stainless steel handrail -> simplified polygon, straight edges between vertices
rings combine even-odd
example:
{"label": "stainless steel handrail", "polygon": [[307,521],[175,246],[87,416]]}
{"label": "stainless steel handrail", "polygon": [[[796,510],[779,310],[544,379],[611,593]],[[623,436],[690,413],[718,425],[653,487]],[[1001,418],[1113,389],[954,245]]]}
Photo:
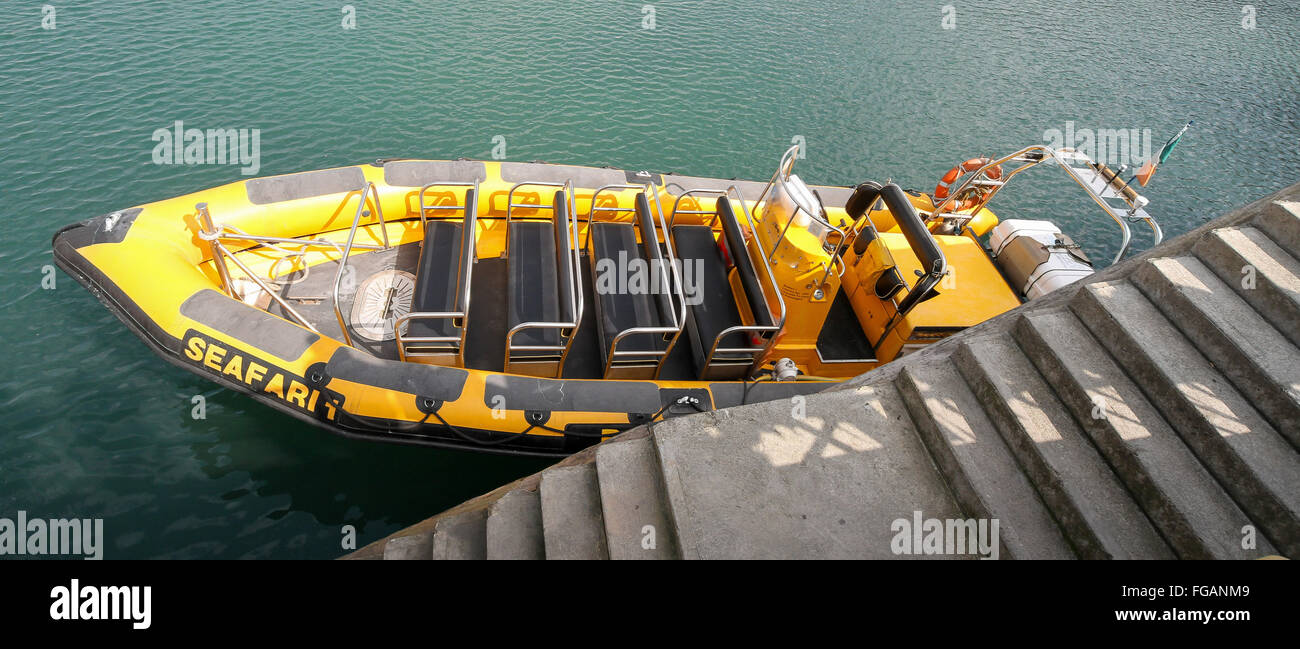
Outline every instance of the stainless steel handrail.
{"label": "stainless steel handrail", "polygon": [[[246,234],[234,234],[223,231],[220,238],[225,239],[256,242],[268,244],[280,244],[301,245],[305,247],[330,247],[341,251],[341,247],[337,243],[321,239],[298,239]],[[384,250],[383,245],[359,244],[354,244],[354,248],[372,250]],[[286,251],[293,255],[300,254],[290,251]]]}
{"label": "stainless steel handrail", "polygon": [[259,278],[242,262],[235,255],[230,255],[220,243],[215,243],[217,249],[223,254],[227,255],[233,263],[264,291],[301,325],[316,333],[321,333],[311,324],[299,313],[263,281]]}
{"label": "stainless steel handrail", "polygon": [[[507,194],[507,214],[506,255],[509,259],[510,238],[508,231],[513,208],[549,209],[553,211],[552,218],[558,217],[554,205],[520,203],[516,204],[513,199],[515,191],[524,186],[551,187],[559,187],[566,194],[568,201],[567,220],[570,227],[570,238],[572,262],[568,279],[572,288],[570,295],[570,315],[574,317],[571,322],[552,322],[538,321],[521,323],[508,330],[506,338],[506,364],[509,366],[511,351],[561,351],[561,368],[567,356],[573,336],[564,336],[563,329],[575,329],[580,325],[585,305],[578,273],[580,273],[580,250],[577,245],[578,235],[572,185],[570,181],[560,183],[541,181],[528,181],[514,184]],[[513,335],[525,329],[560,329],[562,338],[566,339],[565,345],[513,345]],[[561,250],[556,254],[563,254]]]}
{"label": "stainless steel handrail", "polygon": [[[971,174],[939,204],[935,205],[930,218],[941,218],[949,216],[962,216],[966,222],[978,215],[998,191],[1008,183],[1013,176],[1054,156],[1051,148],[1040,145],[1031,145],[985,164]],[[1008,172],[1003,180],[999,181],[977,206],[972,209],[969,214],[945,213],[945,209],[969,188],[978,184],[986,169],[998,167],[1015,160],[1021,160],[1027,163]],[[1036,160],[1025,158],[1025,156],[1034,151],[1040,151],[1046,154]]]}
{"label": "stainless steel handrail", "polygon": [[339,291],[343,274],[347,266],[354,244],[355,235],[361,218],[370,216],[370,212],[365,209],[367,199],[373,192],[376,211],[379,218],[380,228],[383,233],[384,249],[390,248],[378,192],[373,182],[367,182],[362,192],[349,232],[348,238],[337,269],[333,287],[333,305],[336,316],[345,344],[354,347],[348,328],[341,311]]}
{"label": "stainless steel handrail", "polygon": [[219,232],[215,227],[209,212],[208,203],[202,202],[195,205],[202,230],[209,237],[202,237],[208,241],[213,261],[224,288],[228,295],[234,296],[233,286],[228,269],[223,258],[217,251],[219,244],[218,240]]}
{"label": "stainless steel handrail", "polygon": [[[668,255],[668,268],[672,275],[669,287],[670,295],[669,304],[671,320],[675,326],[669,327],[633,327],[619,332],[611,342],[603,375],[607,375],[618,356],[643,358],[649,356],[660,358],[653,378],[657,378],[664,361],[674,348],[685,325],[686,309],[684,290],[670,236],[669,226],[665,221],[658,191],[654,182],[643,185],[619,184],[604,185],[593,192],[588,218],[588,226],[584,247],[588,250],[596,211],[614,212],[635,211],[635,208],[608,207],[599,209],[596,205],[597,197],[602,191],[636,189],[649,192],[654,199],[651,203],[659,221],[659,229],[663,230],[664,246]],[[617,351],[618,343],[625,337],[642,334],[670,334],[674,334],[666,349],[662,351]],[[680,310],[673,306],[672,296],[675,288]],[[657,261],[663,265],[662,253]],[[657,238],[654,245],[659,246]],[[654,274],[652,269],[652,284]],[[660,269],[659,276],[663,276]]]}
{"label": "stainless steel handrail", "polygon": [[595,221],[596,212],[609,212],[614,213],[635,212],[635,207],[598,207],[596,203],[600,193],[607,191],[634,189],[640,189],[644,190],[649,187],[648,183],[644,185],[620,184],[610,184],[601,186],[595,189],[591,197],[587,223],[587,228],[583,243],[583,249],[589,248],[592,226]]}
{"label": "stainless steel handrail", "polygon": [[[930,219],[962,216],[962,225],[974,218],[1015,175],[1048,160],[1054,160],[1089,196],[1120,228],[1122,237],[1120,248],[1112,263],[1116,263],[1122,259],[1130,247],[1132,235],[1126,219],[1144,220],[1153,231],[1153,245],[1158,245],[1163,239],[1163,232],[1154,218],[1148,215],[1141,217],[1133,217],[1142,206],[1136,205],[1121,193],[1115,193],[1130,206],[1127,217],[1117,214],[1114,208],[1107,204],[1102,196],[1085,182],[1071,166],[1063,155],[1070,154],[1072,160],[1092,161],[1072,148],[1053,149],[1043,145],[1031,145],[983,165],[968,176],[960,186],[934,207]],[[947,213],[943,211],[969,188],[978,184],[986,169],[1000,166],[1013,161],[1018,161],[1026,163],[1010,170],[1000,182],[992,188],[968,214]],[[1034,159],[1025,157],[1032,152],[1039,152],[1041,157]]]}
{"label": "stainless steel handrail", "polygon": [[[407,361],[406,345],[413,344],[457,343],[456,354],[461,357],[464,350],[468,324],[467,320],[471,296],[473,265],[477,257],[476,247],[477,239],[474,235],[477,221],[478,181],[471,183],[438,182],[423,186],[418,194],[422,231],[427,231],[426,209],[449,210],[463,210],[463,226],[459,255],[465,271],[456,310],[448,312],[408,312],[394,321],[394,332],[400,360]],[[424,336],[408,337],[403,334],[404,324],[408,329],[410,321],[453,319],[453,326],[461,330],[459,336]],[[439,206],[426,206],[424,202],[425,191],[435,186],[467,187],[463,205]],[[417,352],[417,356],[441,356],[446,354]],[[465,247],[466,236],[470,239],[469,250]],[[472,190],[474,199],[471,203],[469,199]],[[454,319],[463,319],[458,326]]]}
{"label": "stainless steel handrail", "polygon": [[479,187],[479,183],[476,179],[474,182],[436,182],[425,185],[419,190],[418,197],[418,205],[422,229],[427,228],[427,223],[426,214],[427,210],[455,210],[464,209],[463,205],[425,205],[424,198],[427,191],[434,187],[473,187],[476,191]]}
{"label": "stainless steel handrail", "polygon": [[[709,226],[712,227],[716,222],[718,217],[717,210],[708,210],[702,209],[688,210],[680,208],[681,203],[684,198],[704,195],[723,196],[727,195],[727,190],[722,190],[706,188],[697,188],[695,189],[687,190],[678,195],[675,200],[668,223],[670,229],[675,223],[675,218],[677,214],[692,214],[699,215],[710,214],[714,216],[710,221]],[[698,206],[698,197],[696,201]]]}
{"label": "stainless steel handrail", "polygon": [[[815,213],[799,203],[785,185],[789,179],[800,146],[796,145],[789,148],[783,155],[776,171],[766,185],[754,203],[756,209],[765,200],[773,187],[780,182],[785,192],[795,206],[795,212],[786,223],[776,241],[772,243],[772,251],[766,256],[769,263],[773,260],[781,242],[783,242],[788,231],[799,211],[802,211],[823,226],[840,234],[842,241],[845,234],[841,229],[833,225],[820,214]],[[760,221],[766,220],[766,208],[763,217]]]}
{"label": "stainless steel handrail", "polygon": [[[705,368],[712,365],[716,353],[747,354],[752,358],[750,374],[758,369],[775,344],[776,336],[784,327],[787,315],[787,308],[769,262],[761,257],[756,261],[746,242],[741,243],[750,257],[751,263],[758,262],[763,267],[779,306],[779,317],[775,325],[768,326],[754,325],[739,325],[725,329],[716,336],[705,359]],[[753,332],[767,334],[765,343],[762,347],[748,348],[719,348],[722,339],[731,334],[739,332]],[[753,237],[755,245],[761,253],[762,247],[755,222],[742,194],[736,185],[732,185],[721,192],[725,196],[734,192],[737,201],[741,206]],[[765,293],[760,296],[763,308],[771,310]]]}
{"label": "stainless steel handrail", "polygon": [[[1127,252],[1130,244],[1129,230],[1126,223],[1122,222],[1112,207],[1105,203],[1105,199],[1101,194],[1108,188],[1110,184],[1103,185],[1101,192],[1094,191],[1060,155],[1064,153],[1070,153],[1091,162],[1086,156],[1075,151],[1071,148],[1053,152],[1053,156],[1077,184],[1087,192],[1091,198],[1117,222],[1121,225],[1125,235],[1119,251],[1112,263],[1118,263]],[[1135,220],[1142,220],[1148,223],[1153,233],[1153,245],[1159,245],[1163,239],[1163,232],[1155,219],[1149,215],[1143,217],[1139,217]],[[1136,205],[1120,192],[1113,192],[1131,208],[1125,218],[1131,219],[1141,209],[1142,205]]]}
{"label": "stainless steel handrail", "polygon": [[222,231],[215,228],[210,216],[207,203],[200,203],[196,205],[203,229],[199,234],[200,238],[208,241],[213,260],[228,296],[237,299],[229,271],[225,264],[226,256],[251,280],[255,283],[284,309],[293,318],[301,325],[316,333],[321,333],[289,304],[285,301],[251,270],[224,247],[219,240],[222,236]]}

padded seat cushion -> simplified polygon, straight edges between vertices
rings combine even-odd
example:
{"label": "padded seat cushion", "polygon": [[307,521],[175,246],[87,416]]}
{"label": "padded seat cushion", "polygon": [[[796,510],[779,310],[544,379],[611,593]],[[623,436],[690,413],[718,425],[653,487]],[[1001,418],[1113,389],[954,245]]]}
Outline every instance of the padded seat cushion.
{"label": "padded seat cushion", "polygon": [[[634,327],[665,327],[656,303],[650,263],[645,260],[636,239],[636,229],[631,223],[598,222],[593,224],[591,232],[593,254],[591,259],[598,313],[598,329],[602,358],[607,358],[614,339],[621,332]],[[628,335],[619,342],[618,351],[664,351],[668,344],[660,333]],[[634,293],[629,288],[631,284],[631,267],[627,265],[634,259],[642,259],[646,273],[639,281],[644,290]],[[601,277],[602,266],[613,276],[607,278]],[[601,260],[609,260],[602,265]]]}
{"label": "padded seat cushion", "polygon": [[[525,322],[556,322],[561,320],[559,281],[557,266],[555,236],[552,223],[540,221],[512,221],[509,227],[507,330]],[[533,328],[520,331],[509,341],[514,345],[544,345],[557,346],[563,344],[558,328]],[[513,351],[514,356],[558,356],[560,352],[526,351]]]}
{"label": "padded seat cushion", "polygon": [[[699,302],[689,306],[691,343],[697,366],[701,371],[716,337],[727,328],[743,325],[728,278],[727,267],[719,251],[711,228],[703,225],[675,225],[672,230],[677,257],[688,268],[697,259],[703,260],[700,275],[694,279]],[[723,339],[717,347],[743,348],[751,346],[743,333],[737,331]],[[736,355],[716,354],[715,360],[727,359]]]}
{"label": "padded seat cushion", "polygon": [[[428,221],[417,267],[414,295],[412,299],[412,312],[449,312],[457,310],[457,299],[460,294],[458,280],[462,258],[461,251],[462,223],[446,221]],[[406,335],[412,337],[448,337],[457,335],[451,318],[414,320],[409,323]]]}

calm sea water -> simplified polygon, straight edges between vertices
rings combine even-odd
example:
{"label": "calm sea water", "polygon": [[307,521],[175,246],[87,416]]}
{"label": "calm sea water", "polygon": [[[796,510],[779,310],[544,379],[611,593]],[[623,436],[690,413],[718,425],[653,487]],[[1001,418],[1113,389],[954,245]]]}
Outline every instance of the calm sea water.
{"label": "calm sea water", "polygon": [[[1043,142],[1047,129],[1151,129],[1155,148],[1191,117],[1197,123],[1146,192],[1169,235],[1300,180],[1300,11],[1295,3],[1254,2],[1256,28],[1245,29],[1240,4],[1219,2],[1091,1],[956,2],[956,30],[943,30],[943,2],[653,2],[653,30],[643,2],[537,2],[513,11],[507,3],[352,0],[357,29],[343,30],[342,2],[87,2],[58,3],[53,30],[42,29],[41,3],[6,2],[0,9],[0,179],[4,229],[0,241],[0,338],[5,344],[0,394],[0,517],[103,517],[107,557],[331,557],[340,554],[340,527],[354,524],[363,544],[540,467],[547,462],[345,441],[218,388],[157,358],[71,279],[60,273],[54,291],[40,287],[52,231],[74,220],[243,178],[235,166],[162,166],[151,164],[152,132],[181,120],[189,127],[261,129],[261,175],[367,162],[377,157],[488,158],[496,136],[504,137],[507,158],[758,179],[770,175],[781,151],[802,136],[808,155],[795,169],[809,181],[834,185],[889,178],[926,191],[957,160]],[[1044,168],[1023,175],[993,205],[1005,217],[1051,218],[1080,239],[1095,258],[1109,259],[1119,243],[1113,226],[1061,172]],[[207,397],[207,419],[191,419],[191,396]]]}

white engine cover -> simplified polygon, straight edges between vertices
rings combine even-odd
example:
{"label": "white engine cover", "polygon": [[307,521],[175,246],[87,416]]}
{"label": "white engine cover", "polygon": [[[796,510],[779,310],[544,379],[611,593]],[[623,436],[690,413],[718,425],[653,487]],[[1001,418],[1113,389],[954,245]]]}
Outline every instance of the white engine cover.
{"label": "white engine cover", "polygon": [[1011,219],[1000,223],[991,230],[990,245],[993,252],[994,260],[1027,300],[1044,295],[1092,274],[1094,270],[1091,264],[1068,236],[1063,234],[1057,226],[1048,221]]}

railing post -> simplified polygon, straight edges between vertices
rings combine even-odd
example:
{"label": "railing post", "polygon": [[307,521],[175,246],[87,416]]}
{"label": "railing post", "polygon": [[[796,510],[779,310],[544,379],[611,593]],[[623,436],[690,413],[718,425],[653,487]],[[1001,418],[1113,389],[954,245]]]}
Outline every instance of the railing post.
{"label": "railing post", "polygon": [[231,297],[238,299],[234,292],[230,274],[217,239],[218,233],[211,219],[206,202],[195,204],[203,234],[208,242],[211,256],[226,293]]}

